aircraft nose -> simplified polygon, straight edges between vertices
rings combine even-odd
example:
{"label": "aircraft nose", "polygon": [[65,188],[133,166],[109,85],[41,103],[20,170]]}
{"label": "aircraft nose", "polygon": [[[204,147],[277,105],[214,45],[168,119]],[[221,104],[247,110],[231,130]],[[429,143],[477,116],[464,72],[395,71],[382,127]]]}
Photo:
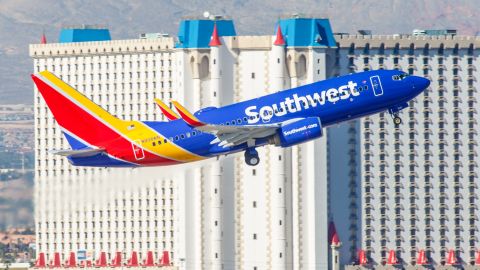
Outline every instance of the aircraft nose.
{"label": "aircraft nose", "polygon": [[414,85],[415,88],[421,90],[423,90],[427,88],[430,84],[430,80],[427,79],[423,77],[415,76]]}

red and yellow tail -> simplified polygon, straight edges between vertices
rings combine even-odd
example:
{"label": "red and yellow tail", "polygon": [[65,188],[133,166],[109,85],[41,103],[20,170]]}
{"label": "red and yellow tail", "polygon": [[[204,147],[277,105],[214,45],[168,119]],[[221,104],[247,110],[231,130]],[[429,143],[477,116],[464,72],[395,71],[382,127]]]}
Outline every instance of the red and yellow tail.
{"label": "red and yellow tail", "polygon": [[73,149],[91,148],[104,150],[108,153],[128,162],[138,164],[138,158],[133,155],[132,148],[142,148],[145,152],[145,158],[141,161],[148,166],[148,162],[155,164],[173,164],[204,159],[204,157],[192,153],[172,142],[165,143],[158,147],[152,144],[142,144],[142,138],[158,138],[162,141],[167,138],[141,121],[124,121],[112,115],[50,72],[44,71],[31,76],[34,82],[54,117],[65,133],[67,138]]}
{"label": "red and yellow tail", "polygon": [[112,115],[79,92],[58,78],[53,74],[47,71],[44,71],[32,76],[34,82],[56,120],[66,133],[91,145],[97,145],[102,142],[114,140],[120,136],[115,130],[124,129],[126,124],[121,120]]}

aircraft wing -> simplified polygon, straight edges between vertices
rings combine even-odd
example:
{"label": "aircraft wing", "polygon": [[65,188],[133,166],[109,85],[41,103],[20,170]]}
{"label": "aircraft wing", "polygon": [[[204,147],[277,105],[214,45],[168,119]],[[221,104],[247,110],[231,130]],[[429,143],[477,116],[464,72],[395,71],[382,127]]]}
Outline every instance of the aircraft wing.
{"label": "aircraft wing", "polygon": [[183,120],[189,125],[201,131],[210,133],[218,137],[210,143],[212,144],[219,143],[219,146],[227,147],[239,145],[253,139],[262,138],[273,135],[281,125],[281,123],[274,124],[252,125],[224,125],[205,123],[201,121],[176,101],[172,101],[173,104]]}
{"label": "aircraft wing", "polygon": [[50,153],[63,156],[72,157],[86,157],[93,156],[100,153],[105,152],[105,150],[103,149],[95,149],[88,148],[84,149],[76,150],[71,149],[61,150],[54,150],[50,151]]}
{"label": "aircraft wing", "polygon": [[229,147],[238,145],[246,142],[253,139],[262,138],[273,135],[277,130],[280,126],[280,124],[256,125],[224,125],[206,124],[203,126],[195,127],[199,130],[210,133],[218,137],[210,143],[212,144],[219,143],[219,146]]}

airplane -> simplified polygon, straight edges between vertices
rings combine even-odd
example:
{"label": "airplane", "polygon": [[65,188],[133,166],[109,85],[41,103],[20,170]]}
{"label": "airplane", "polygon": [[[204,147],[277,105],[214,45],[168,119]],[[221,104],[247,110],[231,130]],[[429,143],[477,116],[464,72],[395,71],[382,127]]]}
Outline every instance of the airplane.
{"label": "airplane", "polygon": [[70,163],[76,166],[107,167],[133,167],[170,165],[197,161],[243,151],[246,164],[253,166],[259,164],[260,159],[256,148],[271,144],[282,147],[288,147],[319,138],[323,135],[323,129],[335,124],[386,111],[392,116],[395,125],[401,124],[400,111],[408,106],[408,102],[425,90],[431,84],[428,79],[396,70],[373,70],[333,78],[221,107],[207,107],[192,113],[175,100],[171,101],[178,114],[158,99],[156,103],[170,121],[139,121],[119,119],[102,108],[50,72],[46,71],[31,75],[35,84],[62,130],[72,149],[52,151],[53,153],[67,157]]}

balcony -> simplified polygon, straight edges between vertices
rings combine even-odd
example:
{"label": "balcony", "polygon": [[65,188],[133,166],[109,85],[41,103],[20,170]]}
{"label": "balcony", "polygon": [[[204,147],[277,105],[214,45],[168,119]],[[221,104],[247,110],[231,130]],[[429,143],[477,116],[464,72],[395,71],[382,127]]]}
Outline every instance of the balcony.
{"label": "balcony", "polygon": [[[469,172],[468,176],[471,177],[478,178],[478,174],[476,172],[472,171],[470,172]],[[471,188],[478,188],[478,185],[474,182],[469,182],[468,187]]]}
{"label": "balcony", "polygon": [[439,208],[447,210],[449,209],[449,206],[445,203],[440,203],[439,206]]}
{"label": "balcony", "polygon": [[389,178],[389,176],[387,172],[383,171],[379,173],[379,176],[382,177]]}
{"label": "balcony", "polygon": [[404,156],[403,152],[400,150],[395,150],[394,154],[397,155],[401,156],[402,158]]}
{"label": "balcony", "polygon": [[439,140],[439,144],[443,144],[444,146],[448,146],[448,142],[444,139],[440,139],[442,140]]}
{"label": "balcony", "polygon": [[[403,189],[404,187],[404,186],[403,182],[399,181],[397,182],[395,182],[394,187],[394,188],[398,188]],[[396,171],[395,176],[399,176],[403,178],[403,174],[399,172],[397,172]]]}
{"label": "balcony", "polygon": [[446,193],[442,193],[439,195],[439,199],[441,200],[444,199],[445,200],[449,198],[449,197]]}
{"label": "balcony", "polygon": [[409,174],[409,178],[410,177],[418,178],[419,177],[417,172],[413,171],[412,170]]}
{"label": "balcony", "polygon": [[410,139],[409,142],[409,144],[412,144],[418,146],[419,145],[417,140],[415,139]]}
{"label": "balcony", "polygon": [[[454,102],[460,102],[461,104],[462,100],[460,96],[455,96],[453,99]],[[460,91],[461,89],[458,88],[460,87],[454,87],[454,90],[456,90]]]}
{"label": "balcony", "polygon": [[[443,64],[437,64],[437,68],[440,69],[446,69],[446,66]],[[437,58],[443,58],[443,56],[438,55]]]}
{"label": "balcony", "polygon": [[380,188],[384,188],[388,189],[389,188],[388,184],[384,181],[380,183],[379,186]]}
{"label": "balcony", "polygon": [[448,187],[447,183],[445,182],[440,182],[439,185],[440,188],[444,188],[447,189]]}
{"label": "balcony", "polygon": [[388,145],[389,145],[388,141],[385,139],[379,139],[379,144]]}
{"label": "balcony", "polygon": [[425,107],[421,110],[424,112],[432,113],[432,109],[429,107]]}
{"label": "balcony", "polygon": [[462,81],[460,76],[458,75],[454,75],[453,78],[455,80],[457,80],[461,82]]}
{"label": "balcony", "polygon": [[404,145],[402,141],[403,140],[397,139],[395,139],[394,142],[394,144],[403,145]]}

